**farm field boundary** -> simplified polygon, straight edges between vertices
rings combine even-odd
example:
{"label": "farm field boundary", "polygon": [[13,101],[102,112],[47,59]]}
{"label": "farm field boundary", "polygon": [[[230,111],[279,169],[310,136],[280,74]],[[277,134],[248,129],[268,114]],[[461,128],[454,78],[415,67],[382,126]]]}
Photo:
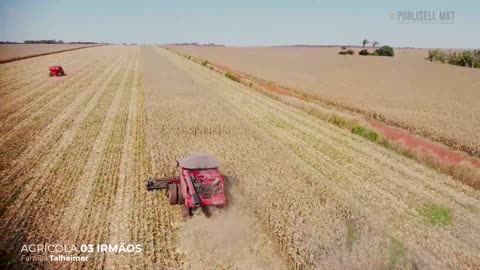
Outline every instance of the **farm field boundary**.
{"label": "farm field boundary", "polygon": [[17,61],[36,57],[43,56],[60,53],[65,52],[82,49],[88,48],[92,48],[102,46],[107,46],[105,45],[94,45],[92,46],[86,46],[73,48],[56,51],[42,53],[26,55],[25,56],[17,57],[6,59],[0,60],[0,64],[2,64]]}

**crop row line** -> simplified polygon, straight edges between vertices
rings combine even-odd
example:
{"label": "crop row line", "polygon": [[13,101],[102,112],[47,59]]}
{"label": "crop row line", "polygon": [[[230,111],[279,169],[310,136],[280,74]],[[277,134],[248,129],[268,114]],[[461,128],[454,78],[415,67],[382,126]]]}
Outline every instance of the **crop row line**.
{"label": "crop row line", "polygon": [[[8,210],[8,215],[2,216],[2,222],[5,226],[5,231],[11,231],[16,228],[17,232],[11,236],[14,246],[22,243],[22,239],[34,237],[35,241],[39,239],[49,239],[52,235],[61,234],[61,232],[54,233],[56,227],[50,225],[59,223],[56,217],[59,217],[65,203],[74,191],[72,185],[77,182],[79,173],[83,170],[92,147],[92,143],[100,132],[99,125],[106,114],[106,109],[113,99],[114,95],[110,88],[116,87],[116,84],[112,84],[118,76],[120,65],[112,65],[115,69],[107,69],[108,76],[99,78],[104,82],[100,87],[87,91],[96,93],[95,98],[86,108],[74,122],[74,124],[79,123],[78,132],[71,134],[66,134],[61,140],[66,145],[61,145],[57,152],[51,153],[55,158],[51,160],[45,160],[43,165],[38,167],[30,177],[36,177],[35,181],[30,181],[23,188],[17,199]],[[29,228],[35,228],[35,235],[28,234]],[[44,213],[52,214],[45,217]],[[27,205],[34,207],[25,207]]]}
{"label": "crop row line", "polygon": [[[29,85],[35,87],[36,82],[40,81],[42,83],[52,80],[48,75],[48,71],[47,67],[56,63],[60,64],[64,67],[68,67],[67,74],[71,71],[78,69],[77,62],[78,64],[77,58],[80,54],[85,56],[83,60],[89,59],[90,61],[95,60],[95,56],[82,52],[72,53],[59,54],[46,57],[41,57],[33,60],[22,61],[6,65],[0,65],[0,74],[3,70],[3,76],[1,73],[2,80],[0,80],[0,96],[13,94],[17,96],[17,91],[13,91],[13,89],[9,89],[9,91],[3,91],[3,86],[11,84],[13,82],[17,82],[21,77],[20,83],[24,86]],[[10,66],[5,73],[5,66]]]}
{"label": "crop row line", "polygon": [[[92,74],[92,68],[86,68],[93,65],[92,67],[103,66],[105,61],[104,59],[96,59],[92,61],[81,62],[72,72],[75,75],[62,78],[51,78],[47,77],[49,81],[35,80],[33,85],[30,87],[24,87],[19,91],[14,92],[18,95],[7,96],[3,98],[4,102],[1,106],[0,119],[9,120],[15,116],[21,115],[27,112],[33,112],[37,110],[36,104],[41,104],[46,101],[44,99],[50,100],[62,90],[84,78],[88,74]],[[94,68],[98,73],[98,68]]]}
{"label": "crop row line", "polygon": [[91,70],[85,69],[85,72],[78,74],[78,78],[74,79],[71,84],[63,84],[58,86],[58,87],[51,85],[52,89],[39,87],[43,91],[37,92],[40,96],[34,94],[29,98],[20,103],[16,103],[12,101],[13,105],[3,110],[1,117],[5,124],[1,127],[2,133],[0,138],[2,142],[12,136],[16,130],[23,128],[29,124],[34,117],[42,114],[46,110],[53,107],[58,107],[57,103],[62,102],[65,98],[78,93],[83,87],[87,85],[86,82],[91,82],[93,78],[95,78],[96,73],[106,66],[106,64],[102,64]]}
{"label": "crop row line", "polygon": [[[65,148],[73,140],[73,136],[78,129],[81,122],[85,118],[86,114],[94,105],[97,101],[104,87],[97,90],[96,87],[101,81],[97,79],[92,82],[61,115],[60,115],[44,129],[42,135],[37,138],[33,144],[16,159],[14,165],[10,169],[2,171],[1,176],[2,180],[6,185],[3,186],[8,192],[2,193],[2,195],[11,195],[8,199],[2,196],[2,202],[9,202],[17,196],[21,190],[30,180],[34,170],[38,169],[40,161],[44,163],[48,161],[53,163],[58,157],[54,156],[44,159],[48,154],[61,155],[60,150]],[[105,69],[106,75],[116,65],[113,62],[109,67]],[[64,130],[68,130],[71,126],[70,133],[63,133]],[[85,107],[82,106],[89,102],[89,106]],[[45,163],[41,168],[48,167]],[[57,150],[52,153],[53,149]],[[2,214],[4,209],[2,208]]]}
{"label": "crop row line", "polygon": [[[143,243],[144,249],[142,256],[135,256],[132,262],[137,265],[136,269],[177,269],[182,267],[183,256],[177,252],[178,223],[180,219],[178,208],[170,207],[163,192],[146,193],[144,187],[144,180],[148,177],[163,175],[171,176],[173,163],[176,157],[172,151],[175,145],[167,144],[163,138],[167,134],[157,130],[157,123],[162,122],[168,119],[173,120],[170,116],[163,114],[164,109],[161,104],[170,103],[169,106],[179,106],[172,101],[168,102],[161,94],[165,91],[175,91],[167,85],[159,84],[154,87],[150,84],[146,85],[142,83],[139,87],[139,107],[138,120],[142,128],[138,131],[136,168],[137,173],[134,197],[134,218],[135,222],[132,226],[132,242]],[[156,69],[155,65],[159,64],[155,55],[143,55],[144,69],[142,81],[146,83],[159,78],[172,75],[171,70]]]}
{"label": "crop row line", "polygon": [[[70,141],[66,136],[66,139],[72,144],[77,143],[69,146],[69,151],[59,152],[59,156],[52,160],[45,160],[43,164],[36,169],[30,176],[38,179],[35,181],[30,181],[26,184],[22,186],[22,190],[11,211],[20,211],[31,212],[29,208],[24,206],[38,199],[40,195],[48,191],[52,192],[55,195],[58,190],[52,190],[52,187],[64,185],[69,185],[71,181],[63,178],[69,176],[62,174],[66,171],[77,170],[81,169],[81,162],[77,162],[89,154],[78,150],[90,147],[87,138],[95,138],[96,133],[93,128],[98,120],[103,118],[105,114],[103,108],[97,105],[106,104],[112,101],[112,95],[109,91],[104,92],[99,90],[101,97],[97,100],[97,104],[94,110],[90,111],[82,122],[78,132],[72,136]],[[114,78],[112,75],[117,74],[118,68],[110,73],[110,81]],[[69,166],[70,162],[79,166]],[[24,221],[27,215],[21,215]],[[38,192],[28,192],[28,190],[34,190]],[[7,225],[13,221],[7,220]],[[45,183],[48,178],[49,186]],[[14,216],[8,216],[11,218],[19,218]],[[62,181],[58,180],[63,177]]]}
{"label": "crop row line", "polygon": [[[118,183],[115,199],[111,213],[109,228],[108,243],[130,243],[130,224],[132,220],[132,209],[128,207],[132,204],[132,197],[135,181],[134,169],[135,147],[134,141],[136,137],[138,126],[136,121],[137,113],[137,104],[139,72],[139,58],[135,62],[133,82],[132,81],[128,113],[125,135],[121,155],[117,179]],[[118,254],[114,256],[107,256],[105,260],[105,268],[120,268],[125,267],[130,268],[125,254]]]}
{"label": "crop row line", "polygon": [[[125,140],[127,128],[128,116],[133,88],[133,81],[137,71],[132,60],[126,68],[130,69],[126,78],[121,82],[119,91],[120,99],[111,105],[115,107],[115,113],[112,118],[105,120],[112,122],[107,128],[103,129],[107,136],[103,142],[104,148],[96,148],[99,152],[103,151],[101,159],[89,192],[84,193],[87,198],[85,206],[90,205],[95,207],[85,208],[76,239],[91,242],[97,242],[102,243],[108,241],[110,233],[110,226],[112,218],[112,206],[117,195],[119,195],[119,185],[120,180],[118,176],[120,172],[121,156],[123,149],[127,146]],[[101,254],[94,260],[94,267],[104,268],[105,261],[108,254]],[[116,256],[111,253],[110,256]]]}

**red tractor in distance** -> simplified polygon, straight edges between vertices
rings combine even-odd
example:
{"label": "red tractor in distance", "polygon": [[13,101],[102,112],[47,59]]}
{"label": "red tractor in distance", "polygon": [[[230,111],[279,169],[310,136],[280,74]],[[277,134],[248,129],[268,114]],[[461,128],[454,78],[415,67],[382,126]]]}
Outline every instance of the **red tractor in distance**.
{"label": "red tractor in distance", "polygon": [[49,69],[50,73],[49,74],[50,77],[56,76],[54,77],[63,76],[65,75],[65,73],[63,69],[61,66],[50,66]]}
{"label": "red tractor in distance", "polygon": [[182,208],[182,216],[186,218],[190,217],[196,209],[201,208],[207,216],[210,215],[208,207],[212,207],[222,208],[226,203],[226,199],[224,191],[224,176],[220,174],[218,169],[220,162],[214,157],[204,153],[194,153],[184,158],[177,160],[177,167],[180,175],[172,178],[162,178],[154,180],[148,179],[145,184],[147,191],[163,189],[167,189],[166,193],[170,205],[180,204]]}

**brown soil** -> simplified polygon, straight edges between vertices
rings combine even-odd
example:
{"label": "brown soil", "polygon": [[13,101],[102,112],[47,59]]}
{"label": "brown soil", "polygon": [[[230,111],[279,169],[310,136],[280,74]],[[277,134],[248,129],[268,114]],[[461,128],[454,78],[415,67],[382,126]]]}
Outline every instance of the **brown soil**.
{"label": "brown soil", "polygon": [[378,132],[383,136],[393,141],[401,143],[407,148],[415,151],[419,151],[428,156],[432,155],[437,158],[446,163],[460,164],[461,163],[467,163],[479,168],[480,168],[480,160],[469,157],[462,153],[458,152],[428,141],[412,134],[406,131],[396,128],[387,126],[387,125],[374,121],[370,121],[370,125]]}

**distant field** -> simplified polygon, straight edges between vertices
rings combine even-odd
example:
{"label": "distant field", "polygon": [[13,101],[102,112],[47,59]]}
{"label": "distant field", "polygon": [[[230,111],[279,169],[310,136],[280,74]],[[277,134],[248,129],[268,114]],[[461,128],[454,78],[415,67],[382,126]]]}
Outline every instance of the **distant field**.
{"label": "distant field", "polygon": [[219,64],[304,92],[314,97],[339,103],[348,108],[362,111],[366,114],[383,118],[385,122],[399,126],[480,157],[480,141],[477,137],[480,131],[480,71],[471,69],[426,61],[427,50],[419,49],[395,49],[395,58],[381,57],[345,56],[336,55],[340,48],[306,48],[292,47],[262,48],[176,46],[171,48],[180,52],[205,59],[212,63]]}
{"label": "distant field", "polygon": [[11,59],[24,58],[29,56],[38,55],[60,51],[86,47],[97,46],[97,44],[0,44],[0,62],[11,60]]}

